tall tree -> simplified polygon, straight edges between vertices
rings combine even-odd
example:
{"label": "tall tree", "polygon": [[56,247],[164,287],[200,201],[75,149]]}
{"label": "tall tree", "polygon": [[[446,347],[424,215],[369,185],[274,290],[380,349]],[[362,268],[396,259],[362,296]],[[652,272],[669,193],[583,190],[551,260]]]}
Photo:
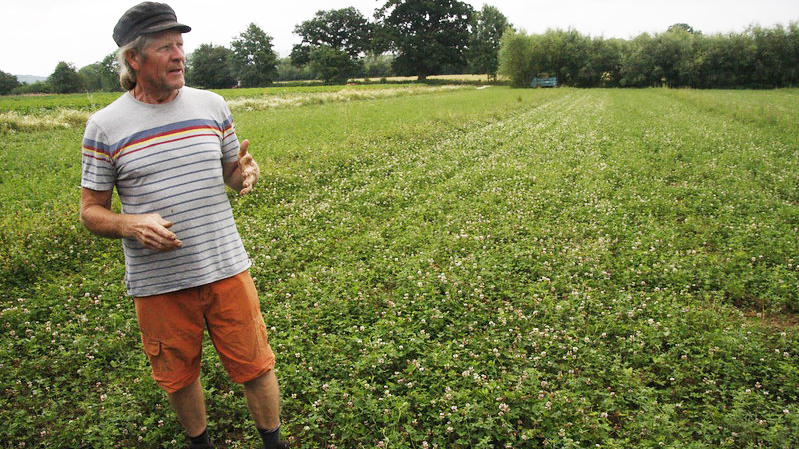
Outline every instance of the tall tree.
{"label": "tall tree", "polygon": [[300,46],[318,47],[323,45],[346,52],[353,59],[357,59],[366,53],[371,49],[370,42],[373,27],[361,13],[353,7],[343,9],[323,11],[318,11],[313,19],[303,22],[295,27],[294,33],[303,38]]}
{"label": "tall tree", "polygon": [[270,85],[277,76],[277,56],[273,49],[272,38],[254,23],[250,23],[247,29],[231,42],[232,51],[231,60],[233,73],[243,87],[260,87]]}
{"label": "tall tree", "polygon": [[467,57],[471,73],[478,74],[487,74],[495,78],[498,67],[498,55],[501,44],[501,38],[507,29],[513,29],[505,16],[495,7],[484,4],[483,8],[475,14],[475,25],[472,32]]}
{"label": "tall tree", "polygon": [[80,92],[82,88],[82,81],[74,65],[62,61],[58,63],[53,73],[48,77],[48,81],[54,93],[71,93]]}
{"label": "tall tree", "polygon": [[592,39],[587,62],[578,73],[577,86],[592,87],[619,87],[621,60],[622,52],[625,41],[621,39],[605,39],[602,37],[596,37]]}
{"label": "tall tree", "polygon": [[788,51],[791,46],[789,36],[780,24],[773,28],[763,28],[759,26],[750,27],[746,32],[750,35],[756,49],[756,56],[755,71],[752,76],[755,87],[785,87],[789,85],[788,80],[791,73],[795,73],[797,63],[796,54]]}
{"label": "tall tree", "polygon": [[229,88],[235,85],[236,81],[231,71],[229,62],[231,57],[232,51],[225,47],[221,46],[215,46],[211,44],[202,44],[190,55],[187,62],[189,67],[187,73],[188,82],[192,85],[207,88]]}
{"label": "tall tree", "polygon": [[109,91],[117,91],[122,90],[119,81],[119,67],[115,52],[112,52],[104,57],[100,63],[99,72],[101,80],[102,90]]}
{"label": "tall tree", "polygon": [[509,77],[514,87],[528,87],[531,81],[540,71],[540,62],[534,60],[535,36],[529,36],[523,31],[518,32],[509,32],[504,34],[502,38],[502,43],[498,58],[499,62],[498,73],[502,74]]}
{"label": "tall tree", "polygon": [[21,85],[15,75],[0,71],[0,95],[5,95],[11,92],[15,88]]}
{"label": "tall tree", "polygon": [[574,86],[579,85],[580,73],[590,62],[591,40],[587,37],[582,35],[574,29],[565,30],[557,29],[550,29],[542,37],[542,45],[539,50],[541,53],[540,57],[544,63],[541,71],[558,78],[558,84]]}
{"label": "tall tree", "polygon": [[345,83],[350,76],[354,75],[358,65],[345,51],[324,45],[314,48],[310,55],[310,64],[312,69],[317,77],[322,79],[326,84],[339,83]]}
{"label": "tall tree", "polygon": [[[370,23],[354,6],[342,9],[323,11],[318,11],[313,19],[305,21],[295,27],[294,32],[302,38],[302,42],[294,46],[290,55],[292,62],[295,66],[300,67],[311,64],[313,70],[326,82],[344,79],[358,66],[361,58],[372,50],[374,25]],[[329,67],[322,67],[327,63],[333,64]],[[342,59],[342,54],[346,56],[348,61]]]}
{"label": "tall tree", "polygon": [[384,6],[377,10],[376,15],[381,21],[390,37],[391,48],[397,52],[394,64],[395,70],[401,74],[418,76],[419,80],[424,80],[429,75],[437,74],[445,65],[456,66],[465,64],[465,54],[469,43],[470,27],[474,10],[469,4],[456,0],[388,0]]}

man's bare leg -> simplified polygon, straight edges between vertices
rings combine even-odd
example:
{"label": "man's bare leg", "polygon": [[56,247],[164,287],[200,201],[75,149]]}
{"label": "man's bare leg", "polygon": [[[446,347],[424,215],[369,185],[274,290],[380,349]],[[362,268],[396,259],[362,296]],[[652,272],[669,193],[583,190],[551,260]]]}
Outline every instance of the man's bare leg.
{"label": "man's bare leg", "polygon": [[195,382],[184,388],[173,393],[168,393],[169,402],[177,415],[178,420],[190,438],[199,435],[205,431],[207,426],[205,402],[202,387],[198,378]]}
{"label": "man's bare leg", "polygon": [[258,428],[264,430],[272,430],[280,427],[280,402],[278,381],[273,369],[261,376],[244,383],[244,392],[248,408],[253,419]]}

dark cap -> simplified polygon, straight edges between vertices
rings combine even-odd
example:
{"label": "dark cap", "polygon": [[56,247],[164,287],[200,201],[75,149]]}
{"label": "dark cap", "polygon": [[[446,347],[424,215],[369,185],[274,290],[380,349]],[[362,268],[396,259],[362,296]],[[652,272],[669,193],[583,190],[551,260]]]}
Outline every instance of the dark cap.
{"label": "dark cap", "polygon": [[134,40],[140,35],[160,32],[166,30],[175,29],[183,33],[189,32],[192,29],[188,26],[178,23],[174,10],[167,4],[152,2],[143,2],[127,10],[114,27],[113,38],[119,47],[126,45]]}

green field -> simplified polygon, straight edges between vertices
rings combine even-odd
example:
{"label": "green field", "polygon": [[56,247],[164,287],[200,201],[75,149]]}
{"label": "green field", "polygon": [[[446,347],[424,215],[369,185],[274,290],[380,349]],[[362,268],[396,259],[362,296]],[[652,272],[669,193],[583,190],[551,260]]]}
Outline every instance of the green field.
{"label": "green field", "polygon": [[[263,176],[252,196],[231,196],[242,236],[250,254],[282,386],[284,431],[301,448],[799,448],[799,133],[799,90],[753,91],[518,89],[503,87],[450,89],[388,86],[396,91],[362,97],[328,87],[220,92],[232,100],[239,136],[250,139]],[[48,123],[55,113],[85,115],[114,98],[90,99],[84,96],[49,99],[0,98],[0,114],[6,114],[0,148],[0,448],[179,448],[185,444],[165,396],[153,383],[140,343],[132,303],[123,289],[123,257],[119,242],[97,238],[83,230],[78,220],[81,125]],[[211,429],[221,447],[254,448],[257,436],[247,417],[242,390],[228,380],[208,341],[203,368]],[[297,102],[268,103],[268,97],[304,98]],[[44,119],[26,128],[12,120]]]}

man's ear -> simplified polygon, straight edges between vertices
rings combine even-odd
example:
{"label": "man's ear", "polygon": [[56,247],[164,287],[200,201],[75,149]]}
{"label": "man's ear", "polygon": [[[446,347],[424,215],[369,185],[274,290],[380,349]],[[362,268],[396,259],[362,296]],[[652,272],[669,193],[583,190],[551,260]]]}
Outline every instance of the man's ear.
{"label": "man's ear", "polygon": [[143,55],[142,55],[134,49],[130,49],[125,55],[126,61],[127,59],[128,64],[133,71],[138,72],[140,69],[140,63],[141,65]]}

